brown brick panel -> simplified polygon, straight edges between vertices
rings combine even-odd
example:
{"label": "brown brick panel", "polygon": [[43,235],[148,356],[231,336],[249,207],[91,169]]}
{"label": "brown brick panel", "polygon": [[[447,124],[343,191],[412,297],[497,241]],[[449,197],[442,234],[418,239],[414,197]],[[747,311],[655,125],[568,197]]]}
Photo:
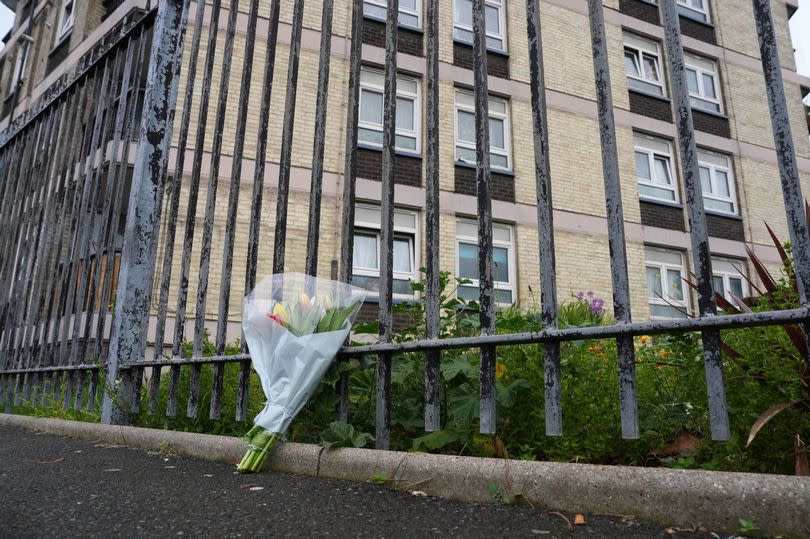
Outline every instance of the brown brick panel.
{"label": "brown brick panel", "polygon": [[[407,54],[419,56],[423,56],[423,36],[421,32],[402,27],[398,28],[398,51]],[[383,48],[385,47],[385,23],[375,19],[365,18],[363,21],[363,43]]]}
{"label": "brown brick panel", "polygon": [[631,90],[629,90],[630,106],[631,113],[632,112],[667,122],[672,122],[671,104],[668,100],[659,98]]}
{"label": "brown brick panel", "polygon": [[742,242],[745,241],[745,237],[743,223],[741,219],[732,217],[728,217],[707,213],[706,219],[709,236]]}
{"label": "brown brick panel", "polygon": [[641,221],[643,225],[672,230],[682,231],[686,231],[683,209],[676,207],[644,201],[640,201]]}
{"label": "brown brick panel", "polygon": [[731,138],[730,129],[730,124],[728,118],[704,112],[700,110],[692,108],[694,128],[697,130],[713,134],[719,136],[727,138]]}
{"label": "brown brick panel", "polygon": [[[422,161],[421,157],[402,155],[395,155],[395,184],[415,186],[422,187]],[[382,152],[378,150],[363,148],[358,148],[358,177],[369,179],[377,181],[381,181],[382,164]]]}
{"label": "brown brick panel", "polygon": [[[491,172],[491,181],[492,199],[510,202],[515,202],[515,182],[513,176],[506,174],[500,174],[496,172]],[[476,172],[475,168],[457,165],[455,168],[455,192],[472,196],[476,196]]]}
{"label": "brown brick panel", "polygon": [[[505,55],[496,53],[488,50],[487,55],[487,71],[488,75],[505,79],[509,79],[509,57]],[[454,41],[454,57],[453,64],[459,67],[471,70],[473,69],[473,50],[472,46],[465,43]]]}
{"label": "brown brick panel", "polygon": [[628,15],[653,24],[660,25],[659,11],[657,6],[641,0],[619,0],[620,11]]}
{"label": "brown brick panel", "polygon": [[682,34],[711,44],[717,44],[714,27],[691,18],[683,16],[679,17],[681,30]]}

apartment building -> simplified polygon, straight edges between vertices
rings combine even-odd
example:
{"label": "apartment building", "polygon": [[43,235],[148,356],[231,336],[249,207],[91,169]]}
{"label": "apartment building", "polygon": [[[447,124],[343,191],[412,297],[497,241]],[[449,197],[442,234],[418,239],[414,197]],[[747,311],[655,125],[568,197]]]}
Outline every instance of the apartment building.
{"label": "apartment building", "polygon": [[[752,8],[750,0],[678,0],[688,83],[699,154],[700,177],[712,253],[715,290],[729,297],[749,295],[747,244],[773,269],[781,267],[764,222],[786,241],[788,234]],[[688,226],[662,27],[656,0],[605,0],[633,314],[635,319],[685,317],[696,308],[696,301],[685,281],[692,272]],[[541,0],[555,216],[558,294],[562,301],[583,290],[611,298],[610,258],[587,5],[586,0]],[[520,0],[486,0],[495,282],[499,304],[539,305],[538,240],[525,3]],[[471,280],[456,289],[458,296],[472,299],[478,296],[474,116],[470,0],[440,1],[440,105],[441,267],[454,276]],[[146,0],[4,0],[16,13],[16,22],[0,55],[0,132],[46,95],[49,89],[72,76],[76,65],[126,19],[151,8]],[[418,280],[425,258],[424,1],[400,0],[398,52],[394,266],[395,300],[406,301],[414,296],[408,283]],[[355,284],[375,290],[379,279],[380,206],[385,0],[365,0],[358,142],[358,170],[353,277]],[[236,118],[242,66],[246,63],[245,21],[249,2],[240,3],[229,79],[222,85],[225,15],[220,16],[208,116],[199,116],[203,82],[196,78],[189,133],[195,133],[201,119],[214,126],[220,89],[229,89],[216,198],[224,208],[230,182],[240,178],[233,275],[244,274],[258,121],[250,116],[244,132],[236,132]],[[340,252],[351,7],[350,0],[335,0],[318,275],[335,276]],[[287,270],[304,270],[321,22],[321,2],[306,2],[298,87],[287,238]],[[282,2],[276,75],[272,95],[259,274],[269,273],[272,257],[274,182],[278,176],[285,89],[293,2]],[[787,20],[798,7],[796,0],[774,0],[773,12],[804,193],[810,192],[810,143],[803,100],[810,80],[796,73]],[[180,170],[180,204],[176,226],[199,238],[205,213],[206,181],[196,190],[191,165]],[[262,0],[249,100],[251,109],[259,109],[270,0]],[[183,239],[165,243],[165,229],[158,250],[158,268],[172,252],[169,306],[177,304]],[[198,173],[205,180],[211,172],[212,136],[183,147],[188,164],[199,143],[205,156]],[[186,90],[185,65],[206,60],[206,46],[191,58],[193,10],[187,34],[180,97]],[[211,256],[208,296],[218,297],[223,268],[219,256]],[[227,227],[225,210],[214,213],[213,250],[222,249]],[[200,253],[192,249],[188,297],[195,298]],[[230,313],[238,313],[243,290],[239,278],[231,283]],[[244,137],[242,171],[231,171],[237,138]],[[174,171],[181,151],[176,128],[169,172]],[[206,44],[212,15],[206,13],[200,39]],[[206,314],[216,315],[216,302],[212,300]],[[180,98],[175,116],[180,119],[184,103]]]}

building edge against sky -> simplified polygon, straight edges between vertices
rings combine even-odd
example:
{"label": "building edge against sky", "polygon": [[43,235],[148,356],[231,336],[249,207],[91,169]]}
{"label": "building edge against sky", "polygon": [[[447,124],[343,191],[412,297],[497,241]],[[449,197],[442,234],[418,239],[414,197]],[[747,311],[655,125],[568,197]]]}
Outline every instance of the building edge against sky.
{"label": "building edge against sky", "polygon": [[[746,243],[774,270],[781,264],[763,224],[766,220],[784,240],[787,236],[780,184],[750,0],[678,0],[713,262],[716,289],[729,296],[747,295]],[[649,0],[605,0],[634,318],[685,316],[697,303],[682,278],[689,278],[691,254],[667,71],[657,5]],[[563,300],[582,290],[609,298],[611,286],[607,231],[586,1],[541,0],[554,195],[559,297]],[[526,53],[525,1],[487,0],[488,19],[491,161],[493,173],[494,260],[497,295],[502,303],[539,304],[539,279],[529,75]],[[440,70],[441,266],[452,274],[474,280],[456,291],[463,297],[476,298],[477,250],[475,190],[473,122],[469,0],[441,2]],[[16,7],[16,22],[0,55],[0,131],[39,99],[129,13],[147,6],[146,0],[4,1]],[[396,298],[410,298],[408,281],[417,279],[425,257],[423,144],[425,73],[422,0],[400,0],[400,14],[394,267]],[[384,1],[365,0],[360,115],[354,270],[356,284],[374,289],[379,272],[380,186]],[[335,275],[340,246],[341,201],[347,95],[350,1],[335,0],[319,265],[319,275]],[[306,2],[299,83],[287,243],[288,270],[303,270],[307,237],[307,212],[321,11],[319,2]],[[772,3],[793,130],[805,192],[810,191],[810,139],[801,100],[810,88],[810,79],[796,73],[788,22],[798,3],[778,0]],[[269,273],[272,259],[274,184],[277,178],[285,94],[283,77],[277,77],[273,92],[265,203],[259,273]],[[227,107],[218,200],[226,200],[234,145],[237,103],[234,96]],[[244,273],[251,183],[243,180],[237,221],[235,274]],[[292,3],[283,2],[277,68],[286,72]],[[242,178],[251,178],[258,125],[248,119]],[[244,62],[245,28],[237,26],[233,65]],[[221,261],[212,256],[209,297],[217,297]],[[225,235],[225,215],[215,215],[213,245],[221,245]],[[243,283],[233,280],[230,312],[239,313]],[[262,78],[254,75],[249,106],[259,108]],[[189,297],[194,297],[200,258],[192,253]],[[257,39],[254,74],[260,73],[267,41]],[[179,268],[173,267],[169,305],[176,303]],[[259,35],[266,35],[269,0],[262,3]],[[215,65],[211,103],[216,102],[222,65]],[[202,177],[210,172],[211,141],[206,141]],[[230,96],[238,95],[240,73],[231,71]],[[180,205],[178,227],[184,227],[189,208]],[[181,183],[184,195],[189,192],[188,172]],[[175,261],[181,257],[182,243],[175,243]],[[204,209],[205,186],[198,201]],[[208,116],[212,126],[215,112],[213,105]],[[166,253],[158,251],[159,266]]]}

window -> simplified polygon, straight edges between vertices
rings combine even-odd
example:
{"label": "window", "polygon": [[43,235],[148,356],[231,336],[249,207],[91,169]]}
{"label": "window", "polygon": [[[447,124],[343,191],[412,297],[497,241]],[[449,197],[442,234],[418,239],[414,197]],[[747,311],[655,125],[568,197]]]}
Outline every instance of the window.
{"label": "window", "polygon": [[56,42],[57,44],[63,40],[71,31],[73,29],[75,18],[75,0],[61,0],[62,5],[60,10],[58,26],[57,25]]}
{"label": "window", "polygon": [[661,68],[661,55],[658,43],[632,35],[624,34],[624,54],[628,80],[628,88],[661,96],[666,96]]}
{"label": "window", "polygon": [[710,22],[708,11],[708,0],[676,0],[678,7],[679,14],[706,23]]}
{"label": "window", "polygon": [[693,108],[715,113],[722,113],[722,107],[717,65],[714,61],[691,54],[685,53],[685,71],[690,97],[690,103]]}
{"label": "window", "polygon": [[[485,0],[485,21],[487,48],[499,51],[506,51],[506,34],[504,4],[503,0]],[[473,33],[472,0],[454,0],[454,39],[467,43],[473,44]]]}
{"label": "window", "polygon": [[684,274],[684,267],[682,253],[675,251],[647,247],[645,251],[646,260],[645,264],[650,314],[651,319],[687,318],[688,304],[683,280]]}
{"label": "window", "polygon": [[[415,28],[421,28],[421,0],[399,0],[399,11],[398,20],[400,25]],[[363,7],[364,15],[378,19],[385,20],[387,12],[387,0],[364,0]]]}
{"label": "window", "polygon": [[[508,106],[505,100],[490,96],[489,101],[490,164],[493,168],[506,169],[511,169],[510,132]],[[474,94],[468,91],[456,90],[455,103],[456,114],[455,153],[456,160],[472,164],[476,163],[475,116]]]}
{"label": "window", "polygon": [[719,294],[726,298],[729,302],[734,303],[733,297],[742,298],[748,295],[748,289],[746,279],[742,276],[746,273],[745,266],[745,262],[741,260],[737,260],[712,257],[712,264],[713,275],[712,282],[714,292]]}
{"label": "window", "polygon": [[[373,291],[379,291],[380,261],[380,244],[381,210],[379,206],[358,204],[356,208],[353,255],[353,275],[352,284]],[[409,283],[416,280],[417,261],[415,256],[418,251],[417,238],[418,221],[416,212],[402,209],[395,209],[394,214],[393,277],[393,295],[412,297],[413,293]]]}
{"label": "window", "polygon": [[706,210],[734,215],[738,214],[733,176],[729,158],[723,155],[698,149],[698,158],[700,179],[704,202],[704,206]]}
{"label": "window", "polygon": [[[361,75],[360,106],[358,130],[358,142],[382,147],[383,141],[384,72],[367,68],[362,68]],[[397,75],[396,127],[396,149],[412,152],[420,152],[420,113],[421,109],[418,80],[409,77]]]}
{"label": "window", "polygon": [[639,194],[642,199],[662,200],[668,202],[678,202],[678,191],[672,166],[672,153],[671,146],[668,141],[643,135],[635,134],[635,159]]}
{"label": "window", "polygon": [[[492,231],[493,237],[493,276],[496,304],[511,304],[515,302],[515,289],[516,275],[514,257],[514,232],[512,226],[494,223]],[[467,300],[479,301],[479,289],[478,226],[476,221],[459,219],[457,223],[457,277],[472,280],[471,284],[458,287],[458,297]]]}
{"label": "window", "polygon": [[18,49],[15,61],[14,70],[12,73],[10,88],[10,93],[15,91],[19,82],[24,79],[27,63],[29,46],[29,42],[22,38],[19,42]]}

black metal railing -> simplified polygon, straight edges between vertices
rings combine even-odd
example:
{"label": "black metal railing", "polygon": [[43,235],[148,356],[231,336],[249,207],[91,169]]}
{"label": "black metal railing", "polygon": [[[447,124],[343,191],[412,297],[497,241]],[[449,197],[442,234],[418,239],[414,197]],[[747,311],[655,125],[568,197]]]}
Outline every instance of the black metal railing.
{"label": "black metal railing", "polygon": [[[250,368],[248,352],[225,354],[237,320],[232,301],[254,287],[264,251],[271,250],[273,273],[301,266],[310,274],[320,273],[321,217],[330,84],[333,0],[322,2],[317,90],[314,95],[298,95],[305,1],[295,0],[288,38],[280,30],[281,0],[272,0],[269,13],[260,13],[260,0],[250,0],[248,11],[240,11],[239,0],[204,2],[161,0],[156,10],[123,32],[114,46],[96,59],[46,105],[0,140],[0,248],[4,255],[0,264],[0,393],[7,410],[22,399],[40,403],[56,394],[67,404],[95,403],[100,368],[107,369],[102,421],[125,424],[139,408],[143,381],[148,380],[148,413],[156,413],[162,376],[170,376],[166,415],[177,414],[181,369],[190,370],[186,415],[198,416],[202,367],[212,365],[213,380],[209,417],[220,418],[225,363],[240,364],[237,420],[247,420]],[[559,329],[551,170],[539,0],[526,0],[541,295],[542,330],[530,333],[496,334],[493,272],[492,187],[489,162],[488,87],[484,0],[473,0],[473,73],[475,100],[476,194],[479,242],[480,336],[439,340],[440,209],[439,0],[425,0],[425,310],[425,339],[406,343],[394,342],[393,289],[398,1],[390,0],[386,24],[381,187],[379,343],[342,349],[341,357],[377,354],[376,444],[383,449],[389,445],[392,362],[399,352],[425,353],[425,431],[440,430],[439,372],[442,351],[457,348],[480,349],[480,431],[491,434],[496,428],[495,363],[497,346],[538,343],[544,346],[546,434],[562,435],[560,343],[585,338],[617,339],[622,437],[639,437],[633,335],[701,331],[713,439],[730,437],[719,330],[810,321],[810,248],[769,0],[752,0],[801,303],[791,310],[717,316],[712,287],[712,270],[676,1],[660,0],[696,279],[698,317],[681,320],[632,322],[617,139],[602,0],[588,0],[609,242],[615,325],[602,327]],[[363,0],[353,0],[346,95],[345,168],[338,184],[342,189],[339,279],[352,280],[363,12]],[[314,100],[314,135],[309,170],[308,203],[291,199],[291,183],[302,152],[294,135],[298,100]],[[271,132],[271,102],[279,42],[289,47],[281,133]],[[88,264],[91,242],[102,239],[97,261],[113,252],[117,217],[127,215],[117,290],[111,290],[111,263]],[[301,260],[287,260],[290,211],[306,205],[306,251]],[[142,118],[133,117],[134,104],[120,90],[136,86],[125,79],[145,62],[149,63]],[[269,219],[274,235],[271,245],[264,217],[265,191],[274,186],[276,209]],[[340,381],[339,418],[348,417],[348,377]],[[256,43],[266,42],[263,73],[254,73]],[[129,194],[117,180],[130,161],[134,169]],[[134,158],[118,145],[139,132]],[[209,282],[219,282],[217,308],[209,309]],[[237,30],[245,35],[239,65],[233,62]],[[182,352],[190,317],[194,320],[189,358]],[[204,354],[206,334],[214,334],[214,355]],[[218,200],[221,178],[227,181],[227,205]],[[268,154],[274,141],[280,140],[278,160]],[[238,90],[230,74],[241,68]],[[240,203],[243,183],[252,190]],[[232,282],[241,268],[245,284]],[[148,32],[152,33],[150,51],[143,47]],[[251,84],[261,78],[260,98]],[[116,114],[99,114],[107,103]],[[100,199],[102,211],[87,211]],[[238,229],[248,239],[239,247]],[[245,251],[243,269],[236,254]],[[201,54],[203,30],[208,40]]]}

